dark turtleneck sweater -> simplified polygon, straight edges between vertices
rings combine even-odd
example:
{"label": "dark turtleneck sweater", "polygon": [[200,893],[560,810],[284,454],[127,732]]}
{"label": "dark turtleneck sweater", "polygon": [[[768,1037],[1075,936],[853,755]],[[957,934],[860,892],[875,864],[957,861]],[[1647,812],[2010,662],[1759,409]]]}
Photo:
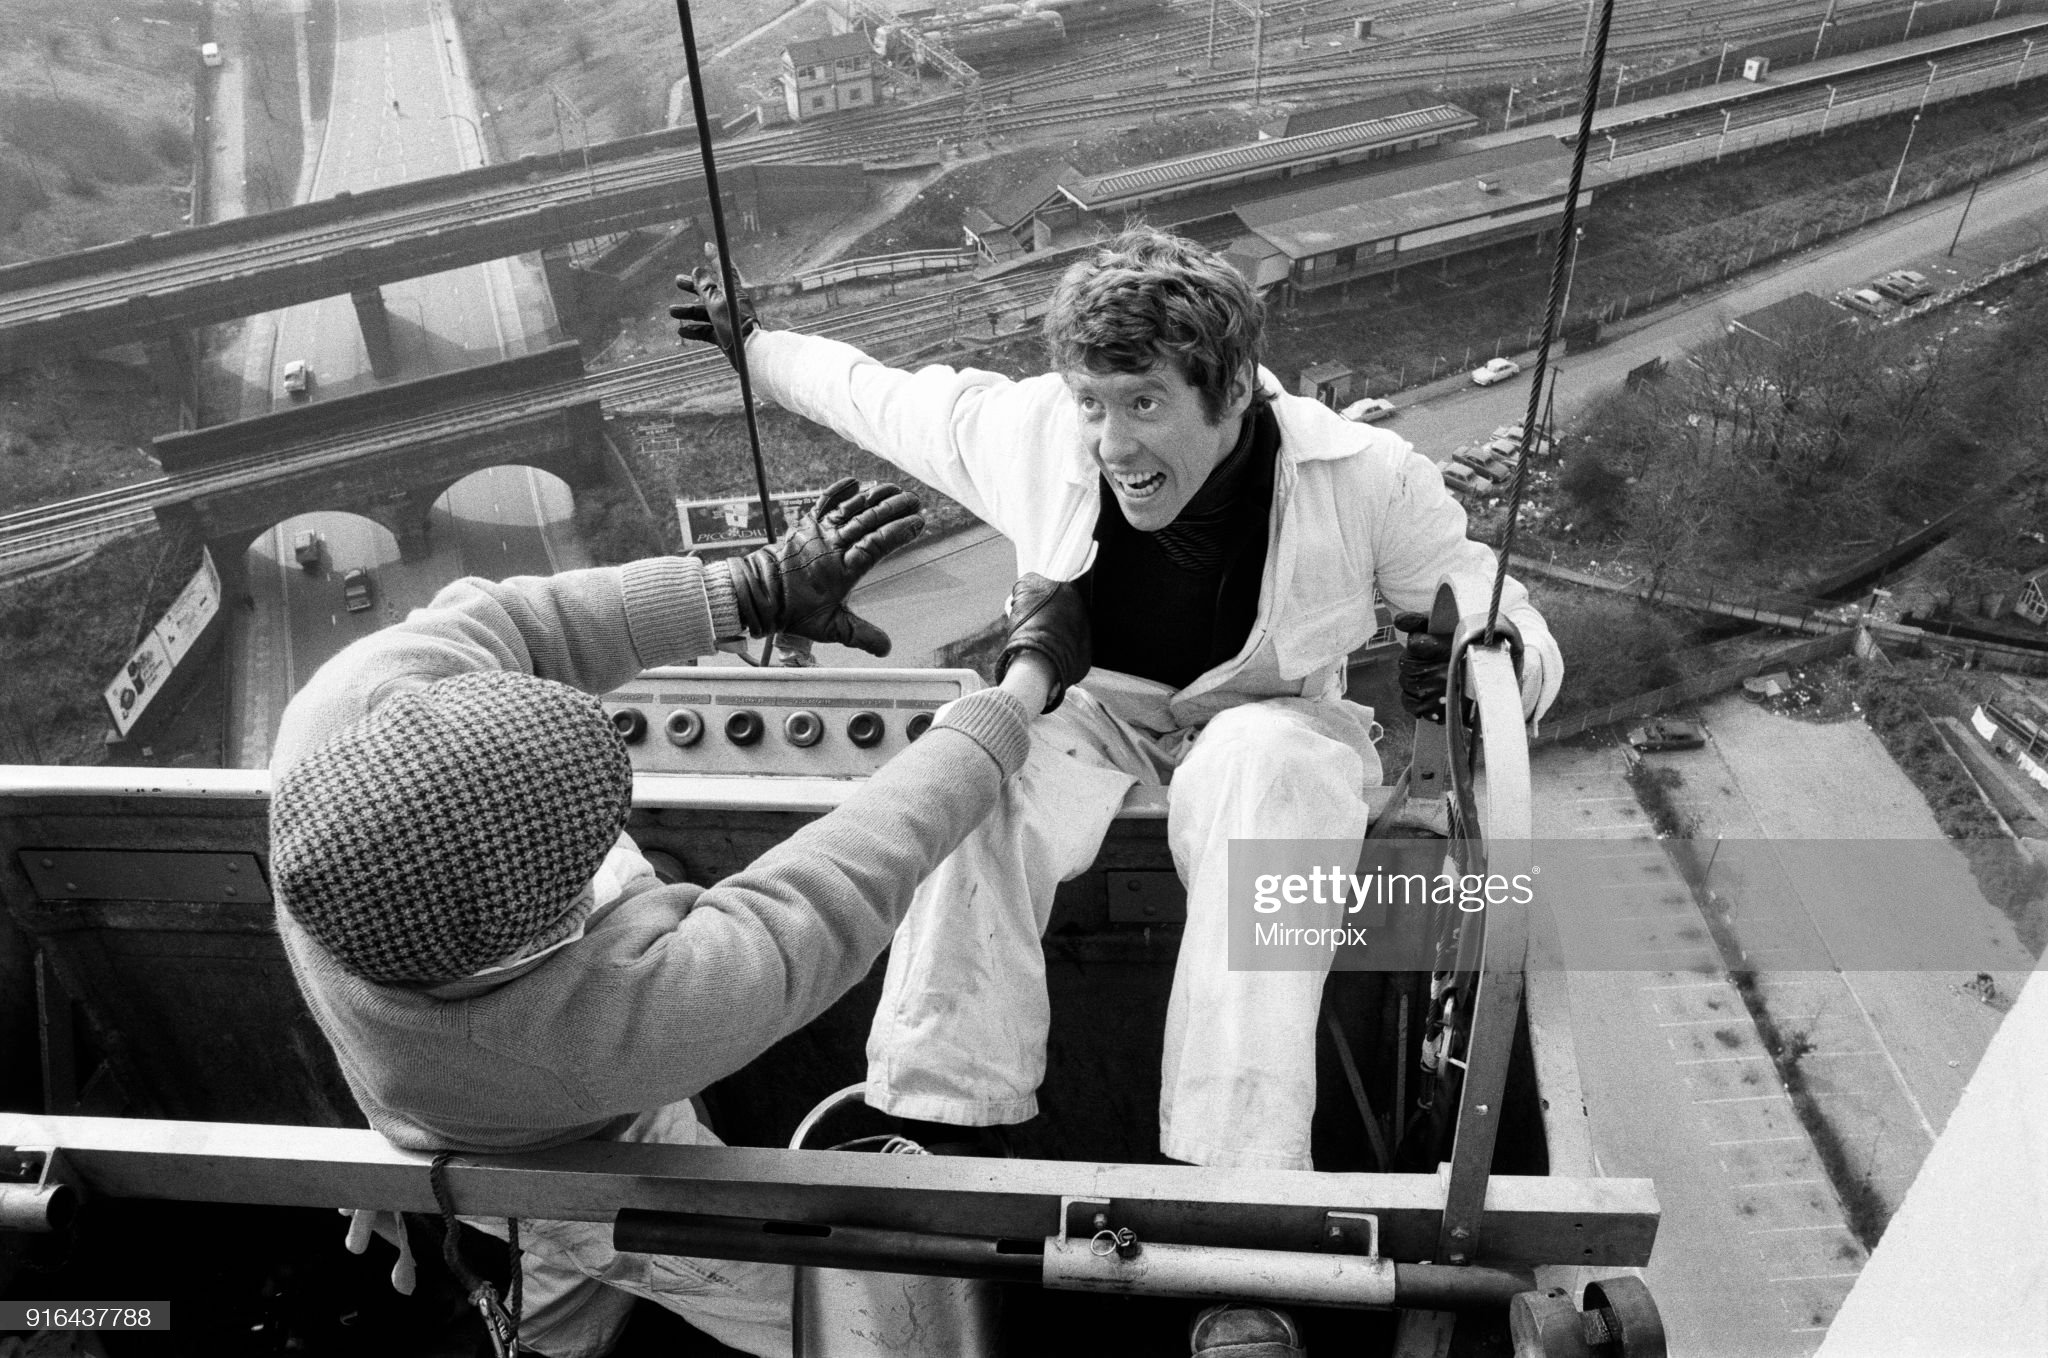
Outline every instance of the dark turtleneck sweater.
{"label": "dark turtleneck sweater", "polygon": [[1106,478],[1101,481],[1096,561],[1081,583],[1091,609],[1094,664],[1181,688],[1241,652],[1255,620],[1267,547],[1279,430],[1269,406],[1261,402],[1246,413],[1239,441],[1169,526],[1152,533],[1131,527]]}

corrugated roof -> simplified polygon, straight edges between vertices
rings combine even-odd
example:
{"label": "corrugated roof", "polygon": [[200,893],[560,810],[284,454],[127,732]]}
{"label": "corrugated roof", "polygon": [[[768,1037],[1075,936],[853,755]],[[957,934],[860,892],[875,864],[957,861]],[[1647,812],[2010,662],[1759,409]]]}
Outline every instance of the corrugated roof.
{"label": "corrugated roof", "polygon": [[1203,153],[1102,175],[1066,185],[1065,190],[1086,208],[1096,210],[1115,203],[1260,169],[1277,167],[1433,131],[1447,131],[1475,124],[1473,115],[1453,105],[1436,106],[1298,136],[1280,138]]}
{"label": "corrugated roof", "polygon": [[[1553,138],[1540,137],[1463,154],[1442,156],[1427,162],[1300,193],[1283,195],[1239,205],[1236,213],[1246,226],[1291,257],[1298,259],[1556,198],[1561,205],[1568,182],[1570,153]],[[1591,191],[1603,186],[1606,176],[1589,165],[1584,190]],[[1481,178],[1495,184],[1492,193],[1480,188]]]}

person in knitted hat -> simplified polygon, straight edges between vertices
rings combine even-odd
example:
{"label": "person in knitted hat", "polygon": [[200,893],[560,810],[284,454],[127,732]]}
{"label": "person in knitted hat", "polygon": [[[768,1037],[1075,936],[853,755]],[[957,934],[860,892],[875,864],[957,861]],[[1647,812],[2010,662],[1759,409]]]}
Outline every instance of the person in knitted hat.
{"label": "person in knitted hat", "polygon": [[[297,982],[370,1125],[403,1149],[493,1152],[539,1149],[585,1138],[718,1144],[696,1120],[689,1098],[824,1011],[863,976],[889,941],[919,881],[976,825],[1025,756],[1030,722],[1062,685],[1086,670],[1087,631],[1070,587],[1021,581],[1001,682],[944,707],[928,732],[846,800],[745,870],[709,888],[662,884],[623,832],[633,787],[625,745],[597,698],[645,669],[709,653],[722,641],[777,632],[887,653],[888,637],[846,609],[845,596],[875,562],[922,530],[917,502],[893,487],[838,483],[783,541],[728,563],[673,556],[540,578],[457,581],[405,620],[351,645],[321,668],[286,707],[273,751],[270,860],[279,932]],[[637,1295],[655,1300],[736,1349],[765,1356],[790,1353],[790,1271],[778,1266],[615,1253],[605,1225],[583,1222],[523,1221],[521,1352],[576,1358],[609,1352]],[[472,1222],[503,1237],[504,1221]]]}

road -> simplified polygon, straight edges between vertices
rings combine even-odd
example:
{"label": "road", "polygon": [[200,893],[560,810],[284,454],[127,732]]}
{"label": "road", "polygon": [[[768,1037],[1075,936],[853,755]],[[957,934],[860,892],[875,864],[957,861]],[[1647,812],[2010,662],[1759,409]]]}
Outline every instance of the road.
{"label": "road", "polygon": [[[240,740],[233,762],[244,767],[263,764],[283,704],[318,666],[349,642],[425,603],[442,584],[465,575],[545,574],[583,561],[568,529],[574,506],[568,488],[552,476],[526,467],[496,467],[464,479],[432,510],[428,557],[403,563],[396,539],[384,527],[352,514],[319,511],[286,519],[250,549],[253,611],[245,617],[237,689]],[[368,0],[338,7],[339,31],[323,34],[302,14],[307,39],[335,45],[329,119],[307,128],[307,165],[301,192],[314,198],[472,168],[485,160],[481,118],[457,32],[440,0]],[[401,380],[511,357],[544,346],[555,327],[552,308],[536,259],[514,257],[384,287]],[[294,359],[304,359],[315,373],[309,401],[376,387],[352,300],[340,296],[270,314],[245,327],[241,357],[244,414],[263,413],[292,399],[282,391],[283,368]],[[351,615],[341,603],[341,576],[357,566],[372,573],[374,608]],[[292,561],[294,536],[310,528],[326,539],[321,565],[309,574]]]}

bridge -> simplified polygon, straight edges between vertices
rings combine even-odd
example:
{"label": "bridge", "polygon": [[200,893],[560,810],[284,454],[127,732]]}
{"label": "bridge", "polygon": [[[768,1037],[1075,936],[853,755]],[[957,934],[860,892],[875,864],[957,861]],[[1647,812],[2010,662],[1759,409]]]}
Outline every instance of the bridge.
{"label": "bridge", "polygon": [[[597,145],[583,156],[539,156],[297,205],[280,211],[163,233],[0,268],[0,372],[67,345],[174,340],[199,327],[345,293],[353,295],[374,373],[381,379],[397,374],[380,285],[701,214],[708,208],[694,134],[670,130]],[[742,164],[720,168],[725,211],[747,231],[768,220],[864,199],[868,190],[860,168],[842,164]]]}
{"label": "bridge", "polygon": [[597,395],[583,390],[580,346],[570,341],[530,355],[194,431],[158,436],[152,446],[167,475],[152,486],[155,517],[164,528],[189,530],[211,548],[228,599],[247,593],[245,554],[255,540],[284,518],[315,510],[344,510],[372,519],[391,531],[407,561],[425,555],[431,506],[459,480],[486,467],[517,463],[547,470],[579,490],[603,480],[601,412]]}

